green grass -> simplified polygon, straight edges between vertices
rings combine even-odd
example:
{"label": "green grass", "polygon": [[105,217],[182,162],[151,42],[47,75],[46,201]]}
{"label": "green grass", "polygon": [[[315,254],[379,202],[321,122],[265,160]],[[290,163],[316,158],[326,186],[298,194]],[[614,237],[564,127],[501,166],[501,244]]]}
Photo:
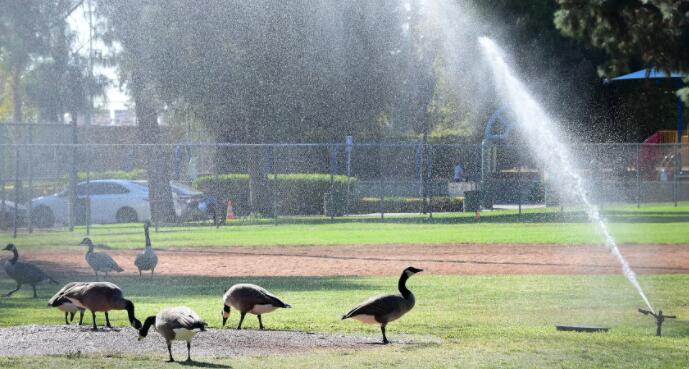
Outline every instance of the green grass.
{"label": "green grass", "polygon": [[[204,359],[206,367],[256,368],[347,367],[361,368],[376,367],[438,368],[453,367],[575,368],[608,367],[681,368],[687,365],[689,339],[687,275],[640,276],[641,282],[654,302],[668,313],[678,314],[678,319],[668,321],[664,327],[664,337],[654,337],[654,321],[635,312],[643,303],[622,276],[432,276],[420,274],[410,280],[409,285],[417,297],[417,305],[408,315],[388,326],[388,336],[393,342],[401,334],[438,337],[441,343],[395,345],[358,350],[326,351],[252,358]],[[397,282],[395,277],[278,277],[272,278],[244,278],[240,280],[262,284],[293,305],[292,310],[280,310],[265,316],[264,324],[270,329],[379,335],[378,328],[338,319],[343,312],[369,295],[393,291]],[[221,295],[226,286],[239,281],[235,278],[192,278],[172,277],[145,279],[123,277],[113,279],[135,303],[139,319],[152,314],[164,306],[187,305],[194,309],[214,327],[220,326]],[[0,368],[47,367],[89,368],[93,367],[148,368],[160,367],[165,357],[164,344],[159,355],[147,356],[78,355],[53,357],[0,358]],[[45,299],[31,300],[29,290],[22,290],[10,299],[0,299],[0,325],[61,324],[62,313],[45,307]],[[555,323],[587,323],[610,326],[610,333],[580,334],[554,331]],[[115,312],[110,316],[114,325],[127,326],[126,313]],[[252,316],[245,321],[245,327],[256,330],[258,321]],[[43,286],[39,293],[46,298],[57,288]],[[0,283],[0,291],[9,290],[13,284],[4,278]],[[228,325],[237,325],[237,315],[232,314]],[[137,343],[132,330],[132,344]]]}
{"label": "green grass", "polygon": [[[584,213],[573,208],[562,213],[557,209],[545,209],[525,210],[521,215],[514,211],[500,211],[484,212],[479,223],[471,213],[447,213],[435,214],[432,220],[420,215],[400,216],[390,216],[381,221],[375,216],[337,218],[333,221],[324,217],[300,217],[280,218],[280,225],[274,225],[272,219],[240,219],[218,229],[205,225],[167,226],[152,234],[153,243],[157,247],[234,246],[382,244],[503,243],[558,244],[601,244],[601,236],[588,221]],[[689,203],[682,203],[677,207],[668,204],[646,205],[639,209],[632,206],[617,206],[604,209],[604,215],[608,219],[612,233],[620,243],[639,244],[689,244]],[[29,236],[24,229],[14,241],[9,233],[0,234],[0,243],[15,241],[19,248],[68,246],[77,244],[85,234],[85,228],[81,227],[74,232],[63,230],[39,230]],[[91,234],[96,243],[106,243],[117,248],[140,248],[143,243],[142,227],[138,225],[101,225],[92,227]]]}

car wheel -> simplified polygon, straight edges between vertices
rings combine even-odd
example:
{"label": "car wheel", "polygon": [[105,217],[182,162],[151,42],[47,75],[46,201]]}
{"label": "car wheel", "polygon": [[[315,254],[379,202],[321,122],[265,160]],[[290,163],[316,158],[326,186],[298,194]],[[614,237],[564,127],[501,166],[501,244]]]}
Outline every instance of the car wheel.
{"label": "car wheel", "polygon": [[133,223],[138,221],[138,216],[135,210],[129,207],[123,207],[118,210],[116,216],[116,221],[119,223]]}
{"label": "car wheel", "polygon": [[40,206],[34,209],[33,209],[31,213],[32,217],[32,221],[34,226],[40,228],[48,228],[53,226],[55,222],[55,218],[53,212],[49,207],[44,206]]}

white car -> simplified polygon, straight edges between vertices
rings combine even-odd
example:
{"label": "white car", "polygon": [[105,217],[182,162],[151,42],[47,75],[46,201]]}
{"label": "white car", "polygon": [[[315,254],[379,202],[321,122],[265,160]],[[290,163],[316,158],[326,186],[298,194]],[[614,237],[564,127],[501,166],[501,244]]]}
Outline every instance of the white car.
{"label": "white car", "polygon": [[[108,179],[110,180],[95,180],[88,182],[82,182],[77,184],[76,220],[79,225],[85,223],[87,193],[90,198],[90,208],[91,222],[103,224],[108,223],[125,223],[150,220],[150,208],[147,187],[134,181]],[[34,224],[38,227],[50,227],[56,224],[69,224],[69,191],[62,192],[48,196],[39,197],[32,200],[32,216]]]}

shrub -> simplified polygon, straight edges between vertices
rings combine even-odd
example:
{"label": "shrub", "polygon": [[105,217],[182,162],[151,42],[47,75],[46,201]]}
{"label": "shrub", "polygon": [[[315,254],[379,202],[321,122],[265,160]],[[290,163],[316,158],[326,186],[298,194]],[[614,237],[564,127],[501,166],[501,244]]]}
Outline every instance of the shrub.
{"label": "shrub", "polygon": [[[145,175],[145,171],[142,169],[134,169],[136,170],[128,171],[115,170],[107,171],[99,171],[89,172],[89,180],[106,179],[136,180],[146,179]],[[78,179],[81,181],[85,181],[87,178],[87,173],[82,171],[83,172],[78,172]]]}
{"label": "shrub", "polygon": [[[283,215],[308,215],[323,214],[324,208],[324,200],[330,200],[331,178],[329,174],[317,173],[293,173],[289,174],[278,174],[276,179],[272,174],[268,176],[268,185],[270,189],[275,188],[278,214]],[[234,212],[238,215],[246,215],[250,212],[249,195],[249,174],[229,173],[225,174],[202,176],[193,181],[194,188],[213,196],[224,205],[228,200],[232,200]],[[346,200],[347,176],[334,176],[332,185],[333,193],[332,197],[336,212],[341,213]],[[355,184],[355,179],[350,178],[351,186]]]}
{"label": "shrub", "polygon": [[[384,211],[388,213],[414,213],[422,211],[423,207],[423,198],[419,197],[384,197],[383,202]],[[459,212],[463,210],[463,197],[458,197],[442,196],[440,197],[431,197],[430,202],[431,210],[435,212]],[[380,197],[365,197],[359,199],[351,210],[352,213],[367,214],[380,212]]]}

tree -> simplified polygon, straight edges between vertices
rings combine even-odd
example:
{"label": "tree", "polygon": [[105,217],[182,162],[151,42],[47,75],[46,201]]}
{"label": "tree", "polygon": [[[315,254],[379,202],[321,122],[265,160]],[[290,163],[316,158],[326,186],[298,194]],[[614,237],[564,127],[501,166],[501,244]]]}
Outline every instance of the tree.
{"label": "tree", "polygon": [[[633,69],[654,68],[667,71],[679,71],[689,74],[689,1],[685,0],[584,0],[558,0],[559,8],[555,13],[555,24],[564,34],[606,51],[607,59],[600,67],[599,73],[603,76],[614,76]],[[683,88],[678,92],[689,105],[689,88]],[[684,81],[689,82],[689,77]]]}
{"label": "tree", "polygon": [[157,60],[161,63],[167,63],[158,54],[157,40],[151,36],[155,34],[151,27],[161,27],[160,19],[153,21],[160,4],[153,1],[124,1],[103,1],[100,5],[100,11],[107,17],[110,41],[116,41],[121,44],[122,50],[117,57],[120,71],[129,88],[135,104],[135,111],[139,128],[140,142],[147,145],[145,155],[145,165],[148,178],[149,196],[152,217],[154,222],[173,222],[176,218],[172,197],[168,156],[162,147],[158,119],[159,102],[155,84],[156,66],[151,60]]}

